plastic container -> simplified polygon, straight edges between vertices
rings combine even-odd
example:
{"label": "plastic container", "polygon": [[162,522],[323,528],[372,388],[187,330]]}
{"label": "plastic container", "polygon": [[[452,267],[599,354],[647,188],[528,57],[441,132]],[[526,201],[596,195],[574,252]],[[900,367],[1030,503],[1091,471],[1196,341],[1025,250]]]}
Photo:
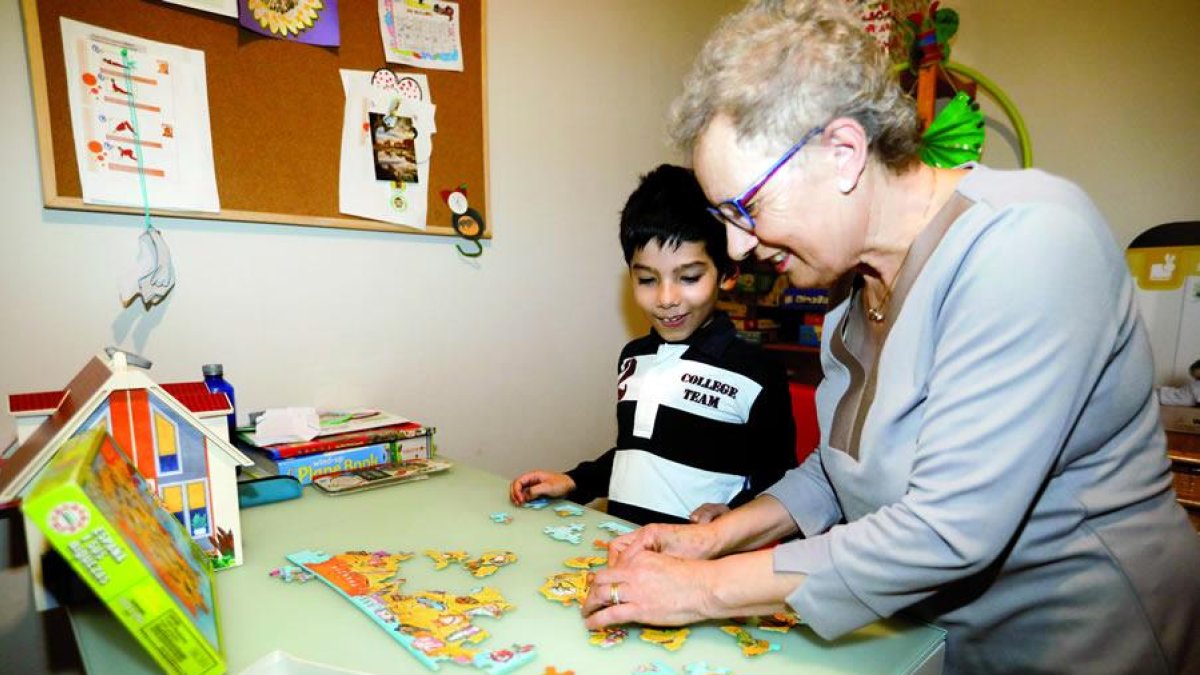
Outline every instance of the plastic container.
{"label": "plastic container", "polygon": [[237,413],[234,387],[223,378],[223,364],[205,364],[202,368],[205,385],[210,392],[218,392],[226,394],[232,409],[231,413],[227,416],[228,438],[231,442],[235,439]]}

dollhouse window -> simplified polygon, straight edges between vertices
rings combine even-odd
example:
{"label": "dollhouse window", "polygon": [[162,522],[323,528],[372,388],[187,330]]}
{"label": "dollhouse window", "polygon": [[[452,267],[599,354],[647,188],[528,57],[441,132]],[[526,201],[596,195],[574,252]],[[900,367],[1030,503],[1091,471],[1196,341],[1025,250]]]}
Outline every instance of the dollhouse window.
{"label": "dollhouse window", "polygon": [[173,422],[165,416],[156,411],[154,415],[154,425],[156,437],[156,443],[158,458],[158,475],[177,473],[181,471],[177,430]]}
{"label": "dollhouse window", "polygon": [[186,526],[183,499],[182,487],[178,485],[164,486],[160,491],[160,495],[164,504],[168,511],[174,515],[180,522]]}
{"label": "dollhouse window", "polygon": [[193,537],[210,534],[209,517],[205,481],[196,481],[186,485],[187,490],[189,515],[188,530]]}

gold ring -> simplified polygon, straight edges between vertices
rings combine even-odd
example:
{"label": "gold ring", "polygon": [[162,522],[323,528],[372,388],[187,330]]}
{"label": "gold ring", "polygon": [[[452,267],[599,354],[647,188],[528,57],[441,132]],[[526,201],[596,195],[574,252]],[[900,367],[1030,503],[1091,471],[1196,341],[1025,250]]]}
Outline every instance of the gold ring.
{"label": "gold ring", "polygon": [[610,584],[610,600],[609,605],[616,605],[621,604],[619,589],[620,582]]}

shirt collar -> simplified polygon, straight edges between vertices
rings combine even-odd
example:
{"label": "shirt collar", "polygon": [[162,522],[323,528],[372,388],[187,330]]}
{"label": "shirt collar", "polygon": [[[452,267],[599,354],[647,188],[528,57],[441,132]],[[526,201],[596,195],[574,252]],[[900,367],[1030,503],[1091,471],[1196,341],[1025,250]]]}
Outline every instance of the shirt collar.
{"label": "shirt collar", "polygon": [[[694,349],[711,357],[720,357],[736,337],[736,329],[725,311],[716,310],[708,322],[683,341],[673,344],[684,344],[688,346],[690,351]],[[667,343],[656,331],[652,330],[651,337],[656,347]]]}

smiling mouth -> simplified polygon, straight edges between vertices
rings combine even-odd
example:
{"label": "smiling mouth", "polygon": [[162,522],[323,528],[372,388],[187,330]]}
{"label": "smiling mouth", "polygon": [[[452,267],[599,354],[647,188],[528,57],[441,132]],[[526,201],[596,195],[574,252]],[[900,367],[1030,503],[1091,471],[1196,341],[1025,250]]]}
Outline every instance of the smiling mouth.
{"label": "smiling mouth", "polygon": [[790,256],[786,251],[781,251],[766,259],[772,265],[777,272],[782,272]]}
{"label": "smiling mouth", "polygon": [[663,317],[659,319],[660,323],[669,328],[676,328],[682,326],[688,315],[689,314],[682,314],[671,317]]}

